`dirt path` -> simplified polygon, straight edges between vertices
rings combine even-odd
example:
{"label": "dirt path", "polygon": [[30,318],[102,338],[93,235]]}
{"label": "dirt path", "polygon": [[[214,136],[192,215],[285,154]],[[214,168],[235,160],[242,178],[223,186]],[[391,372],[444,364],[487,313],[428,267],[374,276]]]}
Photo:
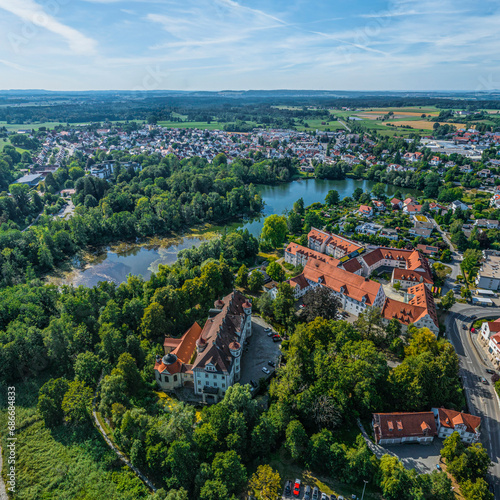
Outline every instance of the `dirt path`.
{"label": "dirt path", "polygon": [[[132,470],[141,480],[145,484],[154,492],[156,492],[156,488],[152,482],[137,468],[130,462],[127,458],[114,444],[100,423],[96,413],[95,409],[97,398],[97,390],[94,395],[92,414],[94,424],[100,432],[104,438],[110,448],[116,453],[120,460]],[[103,376],[102,373],[99,382],[99,384]],[[0,500],[4,499],[0,497]]]}
{"label": "dirt path", "polygon": [[3,462],[2,449],[0,445],[0,500],[8,500],[8,497],[5,484],[3,478],[2,474]]}

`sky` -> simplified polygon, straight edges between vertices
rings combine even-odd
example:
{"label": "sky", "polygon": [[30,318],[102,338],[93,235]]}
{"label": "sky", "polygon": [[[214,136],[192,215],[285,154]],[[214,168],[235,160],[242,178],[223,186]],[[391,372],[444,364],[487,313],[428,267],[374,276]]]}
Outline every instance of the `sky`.
{"label": "sky", "polygon": [[198,90],[297,89],[353,90],[465,90],[488,91],[500,88],[500,2],[487,0],[476,2],[461,0],[258,0],[0,0],[0,89],[99,90]]}

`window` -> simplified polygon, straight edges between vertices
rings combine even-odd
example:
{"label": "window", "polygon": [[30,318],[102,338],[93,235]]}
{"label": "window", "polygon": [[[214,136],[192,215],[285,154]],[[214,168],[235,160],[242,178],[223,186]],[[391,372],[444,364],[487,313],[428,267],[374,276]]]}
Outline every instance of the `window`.
{"label": "window", "polygon": [[215,387],[217,387],[217,383],[215,381],[214,386]]}
{"label": "window", "polygon": [[205,374],[205,378],[208,378],[209,376],[206,372]]}
{"label": "window", "polygon": [[166,375],[164,375],[164,382],[168,382],[167,383],[169,382],[169,377]]}
{"label": "window", "polygon": [[225,388],[225,383],[222,383],[222,388]]}
{"label": "window", "polygon": [[178,376],[176,375],[174,375],[174,381],[175,383],[178,379]]}
{"label": "window", "polygon": [[198,381],[198,385],[201,385],[201,381],[199,379]]}

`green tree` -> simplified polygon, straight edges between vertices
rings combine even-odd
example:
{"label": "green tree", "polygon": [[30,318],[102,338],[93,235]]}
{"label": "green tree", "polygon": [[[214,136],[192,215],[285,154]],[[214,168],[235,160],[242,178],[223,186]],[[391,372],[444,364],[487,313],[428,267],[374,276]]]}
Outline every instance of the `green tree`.
{"label": "green tree", "polygon": [[329,190],[325,198],[325,200],[326,204],[331,206],[336,205],[338,204],[340,199],[338,191],[334,190]]}
{"label": "green tree", "polygon": [[269,245],[273,248],[276,248],[282,245],[285,240],[288,228],[286,218],[275,214],[273,214],[265,219],[262,231],[261,232],[261,240],[265,243]]}
{"label": "green tree", "polygon": [[333,295],[329,289],[323,286],[319,286],[308,292],[304,297],[303,302],[305,306],[302,312],[305,317],[307,322],[311,322],[317,317],[321,317],[327,319],[335,319],[338,311],[341,305],[339,299]]}
{"label": "green tree", "polygon": [[411,474],[396,457],[388,455],[383,455],[380,461],[380,484],[384,498],[391,500],[410,499],[412,498],[411,491],[413,483]]}
{"label": "green tree", "polygon": [[494,495],[489,490],[487,482],[482,478],[480,478],[475,481],[468,480],[463,483],[460,488],[465,500],[494,500]]}
{"label": "green tree", "polygon": [[248,270],[247,268],[243,263],[238,270],[235,282],[236,286],[244,288],[246,288],[246,287],[248,283]]}
{"label": "green tree", "polygon": [[486,475],[491,464],[491,461],[484,447],[479,443],[475,443],[465,449],[464,453],[453,459],[448,465],[448,470],[459,482],[463,482],[467,480],[473,481],[479,478],[484,478]]}
{"label": "green tree", "polygon": [[98,356],[91,352],[87,351],[87,352],[78,354],[77,358],[76,358],[74,367],[75,373],[75,379],[83,382],[90,387],[96,387],[102,367],[102,362]]}
{"label": "green tree", "polygon": [[72,423],[81,423],[87,420],[91,412],[92,402],[92,390],[81,381],[75,380],[69,384],[68,390],[65,394],[62,404],[62,408],[65,416],[65,420]]}
{"label": "green tree", "polygon": [[440,306],[445,310],[448,310],[455,304],[456,300],[454,294],[452,290],[449,290],[441,300]]}
{"label": "green tree", "polygon": [[372,190],[372,194],[377,198],[380,198],[384,196],[385,195],[386,185],[383,183],[377,183],[373,186]]}
{"label": "green tree", "polygon": [[64,398],[69,386],[69,382],[64,378],[60,378],[56,379],[51,379],[42,386],[39,391],[37,410],[47,426],[52,428],[63,423],[64,413],[62,406]]}
{"label": "green tree", "polygon": [[241,462],[241,458],[233,449],[224,453],[217,453],[212,463],[212,469],[215,479],[223,482],[226,486],[229,493],[238,493],[244,486],[247,480],[247,475],[245,466]]}
{"label": "green tree", "polygon": [[263,275],[258,269],[254,269],[250,274],[249,278],[248,279],[248,286],[250,290],[254,293],[256,293],[260,291],[261,290],[265,280]]}
{"label": "green tree", "polygon": [[153,301],[145,310],[141,323],[141,331],[144,336],[149,339],[156,339],[160,338],[165,334],[166,320],[164,309],[161,305]]}
{"label": "green tree", "polygon": [[302,215],[304,212],[304,202],[303,198],[299,198],[295,203],[294,201],[293,210],[294,212],[300,215]]}
{"label": "green tree", "polygon": [[291,420],[286,429],[286,438],[285,445],[293,459],[295,460],[299,459],[302,455],[307,446],[308,442],[308,437],[304,428],[302,424],[299,420]]}
{"label": "green tree", "polygon": [[280,282],[284,280],[285,278],[285,272],[281,265],[276,262],[270,262],[268,266],[266,268],[266,272],[271,279],[275,281]]}
{"label": "green tree", "polygon": [[250,479],[249,484],[250,489],[257,500],[275,500],[277,497],[281,487],[281,479],[279,473],[271,468],[269,465],[260,465]]}
{"label": "green tree", "polygon": [[289,233],[294,234],[298,234],[301,232],[303,223],[302,222],[301,215],[294,211],[292,211],[288,216],[287,220],[287,224]]}
{"label": "green tree", "polygon": [[359,201],[360,198],[363,193],[363,189],[358,187],[353,191],[352,197],[355,201]]}
{"label": "green tree", "polygon": [[226,500],[230,498],[230,495],[226,486],[223,481],[216,479],[218,480],[207,480],[202,487],[200,491],[200,500]]}
{"label": "green tree", "polygon": [[276,298],[274,302],[274,315],[277,321],[290,328],[294,324],[296,319],[295,314],[295,298],[293,290],[288,283],[284,282],[279,284]]}

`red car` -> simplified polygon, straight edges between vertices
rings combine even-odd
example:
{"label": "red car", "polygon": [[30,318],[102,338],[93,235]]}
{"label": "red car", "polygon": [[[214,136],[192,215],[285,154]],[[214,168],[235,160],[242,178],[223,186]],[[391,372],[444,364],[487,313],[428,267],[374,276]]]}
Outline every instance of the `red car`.
{"label": "red car", "polygon": [[299,496],[300,494],[301,481],[300,479],[296,479],[294,484],[293,495],[295,496]]}

